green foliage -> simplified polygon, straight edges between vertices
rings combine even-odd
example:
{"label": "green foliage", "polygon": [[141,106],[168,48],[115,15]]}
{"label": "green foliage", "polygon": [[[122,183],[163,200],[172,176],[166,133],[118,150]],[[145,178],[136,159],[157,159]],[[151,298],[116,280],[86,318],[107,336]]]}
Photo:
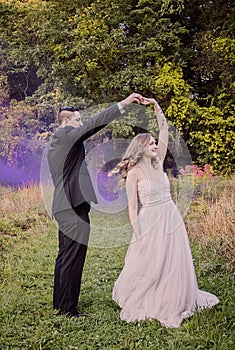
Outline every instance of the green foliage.
{"label": "green foliage", "polygon": [[195,91],[204,99],[200,103],[210,103],[214,99],[213,104],[217,105],[216,101],[222,90],[228,98],[234,98],[234,90],[231,85],[234,81],[234,36],[235,8],[234,3],[228,0],[217,0],[212,2],[204,1],[193,0],[189,1],[185,1],[184,19],[183,20],[187,29],[191,35],[184,38],[185,45],[192,48],[194,52],[192,56],[191,65],[187,66],[188,74],[190,74]]}
{"label": "green foliage", "polygon": [[[27,130],[29,119],[36,120],[31,135],[34,139],[41,138],[46,139],[53,129],[56,110],[60,104],[74,104],[85,107],[95,104],[120,100],[133,91],[157,98],[167,115],[182,135],[189,146],[194,161],[201,163],[209,162],[218,172],[227,173],[234,171],[233,164],[232,145],[234,141],[234,93],[235,49],[234,38],[235,8],[232,1],[217,0],[212,2],[195,0],[145,0],[121,2],[117,0],[97,1],[92,0],[74,1],[16,1],[0,1],[0,48],[1,76],[0,80],[1,98],[0,114],[9,122],[4,122],[0,138],[0,149],[3,160],[14,159],[11,151],[17,147],[23,153],[19,140],[29,139],[29,132],[22,129],[17,139],[12,132],[8,133],[11,121],[13,126],[20,119]],[[126,137],[134,132],[130,124],[135,121],[130,113],[126,121],[129,126],[126,128],[117,123],[110,128],[115,135],[122,134]],[[12,108],[13,90],[17,91],[16,80],[19,85],[18,100],[23,100],[12,120]],[[153,129],[154,123],[151,119],[148,128]],[[32,147],[27,140],[27,147]],[[24,117],[27,110],[28,117]]]}
{"label": "green foliage", "polygon": [[235,105],[231,103],[229,111],[228,108],[222,110],[216,107],[212,106],[208,108],[200,108],[199,111],[200,115],[195,130],[190,133],[190,143],[196,153],[198,158],[202,164],[210,163],[213,167],[214,172],[221,172],[227,174],[234,172],[235,156],[234,157],[235,127],[235,121],[234,117],[235,109],[234,110]]}
{"label": "green foliage", "polygon": [[194,102],[191,94],[191,99],[190,97],[190,87],[183,78],[183,73],[181,68],[171,63],[166,63],[161,70],[158,75],[156,79],[156,87],[157,91],[159,91],[162,101],[166,103],[167,108],[166,112],[166,116],[172,121],[181,133],[183,129],[186,132],[190,124],[192,124],[194,117],[192,114],[192,110],[194,106]]}
{"label": "green foliage", "polygon": [[25,164],[26,159],[28,159],[32,156],[40,158],[43,147],[42,137],[45,130],[42,122],[40,122],[40,118],[35,117],[35,113],[30,106],[23,103],[12,100],[9,108],[2,110],[1,117],[0,140],[0,155],[2,160],[9,165],[15,165],[23,169]]}

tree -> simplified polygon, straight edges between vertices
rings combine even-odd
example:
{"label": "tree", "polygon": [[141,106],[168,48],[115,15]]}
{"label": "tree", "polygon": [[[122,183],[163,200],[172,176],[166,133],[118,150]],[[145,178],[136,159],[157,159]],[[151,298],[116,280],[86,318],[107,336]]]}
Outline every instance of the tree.
{"label": "tree", "polygon": [[[85,0],[72,2],[68,0],[30,1],[0,1],[0,54],[3,76],[8,77],[9,87],[8,108],[18,107],[18,116],[7,110],[8,115],[14,115],[15,121],[21,118],[21,123],[28,123],[27,114],[36,121],[37,131],[33,128],[36,134],[49,135],[54,126],[55,110],[62,104],[74,104],[85,107],[95,104],[120,100],[132,91],[137,91],[147,96],[152,96],[158,99],[168,117],[182,134],[190,148],[194,161],[200,163],[209,162],[214,165],[214,169],[224,172],[233,171],[231,153],[227,154],[227,150],[233,140],[234,90],[234,5],[232,1],[178,0],[127,0],[124,4],[116,0]],[[136,125],[137,116],[130,112],[126,126],[116,123],[111,127],[113,134],[129,135],[137,131],[130,125]],[[148,128],[153,131],[154,123],[150,118]],[[12,100],[13,96],[19,100],[20,104]],[[21,128],[21,134],[28,138]],[[18,91],[15,84],[19,84]]]}

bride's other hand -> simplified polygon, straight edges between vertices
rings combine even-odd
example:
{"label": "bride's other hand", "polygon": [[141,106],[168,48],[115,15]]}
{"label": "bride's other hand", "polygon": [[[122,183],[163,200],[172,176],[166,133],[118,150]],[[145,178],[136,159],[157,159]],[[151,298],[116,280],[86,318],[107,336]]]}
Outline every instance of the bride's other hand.
{"label": "bride's other hand", "polygon": [[148,105],[158,105],[157,101],[153,98],[149,98],[143,97],[141,101],[141,105],[142,104],[147,106]]}

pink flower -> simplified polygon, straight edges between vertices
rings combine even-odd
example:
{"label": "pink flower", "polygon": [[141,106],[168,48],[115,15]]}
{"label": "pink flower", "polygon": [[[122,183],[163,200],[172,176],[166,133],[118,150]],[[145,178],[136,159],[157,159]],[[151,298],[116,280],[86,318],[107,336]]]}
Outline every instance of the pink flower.
{"label": "pink flower", "polygon": [[212,177],[210,164],[205,164],[203,168],[195,164],[196,165],[190,166],[192,165],[187,165],[183,168],[179,170],[180,174],[183,175],[191,174],[196,177],[206,177],[210,178]]}
{"label": "pink flower", "polygon": [[193,170],[193,166],[189,165],[187,165],[185,166],[185,170],[187,173],[191,173]]}
{"label": "pink flower", "polygon": [[202,171],[199,167],[197,174],[198,177],[203,177],[204,175],[204,171]]}
{"label": "pink flower", "polygon": [[212,176],[210,168],[210,164],[205,164],[204,166],[204,170],[206,174],[207,177],[211,178]]}

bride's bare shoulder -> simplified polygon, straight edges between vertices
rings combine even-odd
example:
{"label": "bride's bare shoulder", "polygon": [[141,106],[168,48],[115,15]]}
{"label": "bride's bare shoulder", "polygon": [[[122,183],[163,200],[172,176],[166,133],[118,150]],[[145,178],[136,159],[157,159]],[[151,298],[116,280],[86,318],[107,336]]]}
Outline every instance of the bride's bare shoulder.
{"label": "bride's bare shoulder", "polygon": [[128,171],[128,176],[131,177],[137,177],[135,178],[139,179],[141,175],[141,169],[139,165],[138,164],[136,165],[131,169]]}

